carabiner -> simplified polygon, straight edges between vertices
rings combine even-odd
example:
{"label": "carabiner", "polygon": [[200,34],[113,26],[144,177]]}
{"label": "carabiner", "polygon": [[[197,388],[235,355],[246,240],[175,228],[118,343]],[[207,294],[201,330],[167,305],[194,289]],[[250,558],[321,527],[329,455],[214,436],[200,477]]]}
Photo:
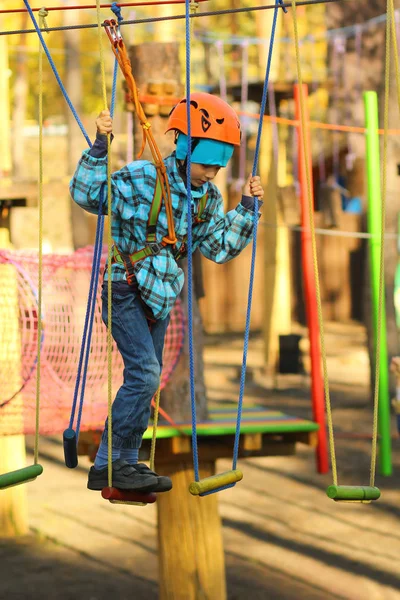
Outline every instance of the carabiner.
{"label": "carabiner", "polygon": [[122,47],[123,43],[123,39],[120,30],[119,25],[115,19],[104,20],[104,27],[107,34],[111,43],[115,48]]}

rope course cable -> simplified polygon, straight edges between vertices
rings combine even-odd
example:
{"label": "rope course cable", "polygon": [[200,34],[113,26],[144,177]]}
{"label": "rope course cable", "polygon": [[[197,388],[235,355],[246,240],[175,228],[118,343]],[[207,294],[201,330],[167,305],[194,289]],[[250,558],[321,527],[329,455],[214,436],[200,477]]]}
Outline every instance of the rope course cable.
{"label": "rope course cable", "polygon": [[[192,13],[189,15],[189,19],[217,16],[228,14],[236,14],[267,10],[277,8],[291,8],[291,5],[288,1],[287,3],[266,5],[250,7],[246,7],[231,9],[223,9],[223,10]],[[185,14],[177,15],[138,19],[124,20],[121,25],[143,24],[157,22],[180,20],[185,19]],[[47,32],[57,31],[91,29],[95,28],[99,25],[95,24],[85,24],[66,26],[60,26],[48,28],[42,30]],[[307,6],[350,1],[348,0],[301,0],[296,2],[296,6]],[[0,31],[0,35],[10,35],[28,33],[35,33],[36,29],[17,29],[19,30]],[[104,27],[104,23],[100,26]]]}
{"label": "rope course cable", "polygon": [[[194,495],[206,496],[233,487],[242,477],[242,472],[236,469],[239,449],[241,421],[244,393],[250,325],[251,308],[255,273],[255,263],[257,243],[258,209],[258,200],[255,196],[254,201],[253,240],[247,307],[243,353],[238,404],[232,463],[232,470],[227,472],[200,480],[198,447],[197,440],[197,421],[196,408],[193,330],[192,247],[192,221],[188,218],[188,317],[189,351],[190,393],[192,420],[192,447],[194,474],[195,481],[189,487],[190,492]],[[282,1],[274,6],[274,12],[260,110],[261,115],[265,113],[274,42],[278,13],[281,8],[286,12],[287,11]],[[186,1],[186,98],[190,98],[191,54],[191,44],[189,13],[189,0]],[[187,116],[187,135],[188,139],[187,154],[187,182],[191,181],[191,112],[190,101],[186,103]],[[263,119],[259,118],[258,129],[253,162],[252,174],[253,178],[257,172],[260,152],[263,123]],[[187,185],[187,205],[188,215],[192,213],[190,185]]]}
{"label": "rope course cable", "polygon": [[[111,8],[114,4],[118,7],[137,7],[142,6],[165,5],[184,4],[186,0],[160,0],[156,1],[123,3],[101,4],[99,8]],[[84,10],[87,9],[97,9],[96,5],[67,5],[63,6],[58,6],[45,8],[48,11]],[[9,14],[26,12],[26,9],[20,8],[17,9],[0,9],[0,14]],[[38,12],[43,9],[37,7],[35,8],[31,7],[32,12]],[[198,2],[205,2],[210,0],[195,0]]]}
{"label": "rope course cable", "polygon": [[391,23],[394,18],[393,4],[388,0],[387,8],[388,14],[386,24],[384,124],[382,187],[380,241],[379,285],[378,298],[377,335],[375,354],[375,378],[370,481],[369,486],[339,486],[334,437],[332,410],[329,385],[322,305],[315,230],[311,175],[309,165],[310,150],[308,141],[305,111],[305,105],[299,45],[298,27],[295,0],[292,0],[296,63],[299,88],[301,126],[302,130],[303,154],[305,163],[306,189],[308,203],[309,223],[308,230],[310,234],[314,269],[318,322],[320,333],[321,353],[323,372],[323,378],[329,438],[333,485],[328,487],[327,494],[331,499],[355,502],[368,502],[380,498],[380,491],[375,486],[376,459],[377,449],[379,392],[381,337],[384,294],[384,245],[387,166],[387,139],[389,107],[390,42],[391,32]]}

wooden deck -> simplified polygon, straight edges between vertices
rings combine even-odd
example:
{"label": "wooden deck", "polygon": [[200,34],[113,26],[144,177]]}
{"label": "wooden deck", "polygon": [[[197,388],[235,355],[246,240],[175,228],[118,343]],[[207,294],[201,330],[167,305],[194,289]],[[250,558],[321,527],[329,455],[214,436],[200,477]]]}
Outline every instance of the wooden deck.
{"label": "wooden deck", "polygon": [[[241,435],[239,447],[239,458],[247,458],[253,456],[278,456],[295,454],[297,442],[315,447],[317,440],[318,424],[279,411],[269,410],[259,406],[248,406],[243,409],[241,424]],[[222,407],[215,407],[209,411],[210,420],[197,422],[197,429],[199,453],[202,459],[213,460],[220,458],[227,458],[232,455],[236,426],[237,406],[233,404]],[[167,424],[159,424],[157,428],[157,463],[163,463],[190,458],[192,450],[191,438],[192,432],[192,423],[176,423],[177,427]],[[80,434],[78,451],[80,455],[86,455],[93,459],[100,440],[101,432],[89,431]],[[141,454],[146,457],[149,452],[153,429],[150,425],[144,436]]]}

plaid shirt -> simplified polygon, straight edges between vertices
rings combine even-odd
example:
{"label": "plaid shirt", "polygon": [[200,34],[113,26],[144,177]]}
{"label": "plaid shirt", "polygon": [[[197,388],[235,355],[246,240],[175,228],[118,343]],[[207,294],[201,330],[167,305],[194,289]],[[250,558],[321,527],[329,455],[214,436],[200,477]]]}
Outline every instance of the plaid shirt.
{"label": "plaid shirt", "polygon": [[[134,161],[112,175],[112,236],[120,252],[130,254],[146,246],[146,228],[156,182],[156,168],[150,161]],[[239,254],[248,244],[252,237],[254,211],[241,203],[225,215],[223,209],[223,202],[220,192],[213,183],[207,183],[192,191],[192,208],[197,213],[199,199],[208,191],[208,200],[202,216],[203,222],[192,225],[192,251],[198,248],[205,257],[217,263],[225,263]],[[147,257],[135,264],[135,273],[141,298],[151,309],[156,319],[166,319],[184,283],[184,275],[169,248],[165,247],[155,256]],[[70,193],[75,202],[90,213],[98,214],[100,191],[107,178],[107,157],[95,158],[85,149],[70,184]],[[164,160],[170,185],[178,251],[187,230],[187,191],[176,165],[175,152]],[[168,233],[166,213],[163,204],[156,224],[157,241]],[[112,281],[119,281],[127,279],[123,265],[116,263],[112,265]],[[103,213],[107,214],[107,190],[105,185]]]}

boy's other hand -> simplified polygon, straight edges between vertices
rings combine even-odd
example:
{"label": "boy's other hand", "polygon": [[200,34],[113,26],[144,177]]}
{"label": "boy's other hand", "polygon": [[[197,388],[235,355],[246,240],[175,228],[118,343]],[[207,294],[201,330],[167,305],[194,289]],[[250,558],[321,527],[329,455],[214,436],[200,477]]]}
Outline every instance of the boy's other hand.
{"label": "boy's other hand", "polygon": [[101,112],[98,116],[95,122],[96,122],[97,132],[104,135],[112,133],[112,126],[113,122],[110,113],[111,112],[107,109]]}
{"label": "boy's other hand", "polygon": [[259,176],[255,176],[253,177],[250,175],[242,191],[243,195],[249,196],[256,197],[260,200],[262,200],[264,195],[264,191]]}

